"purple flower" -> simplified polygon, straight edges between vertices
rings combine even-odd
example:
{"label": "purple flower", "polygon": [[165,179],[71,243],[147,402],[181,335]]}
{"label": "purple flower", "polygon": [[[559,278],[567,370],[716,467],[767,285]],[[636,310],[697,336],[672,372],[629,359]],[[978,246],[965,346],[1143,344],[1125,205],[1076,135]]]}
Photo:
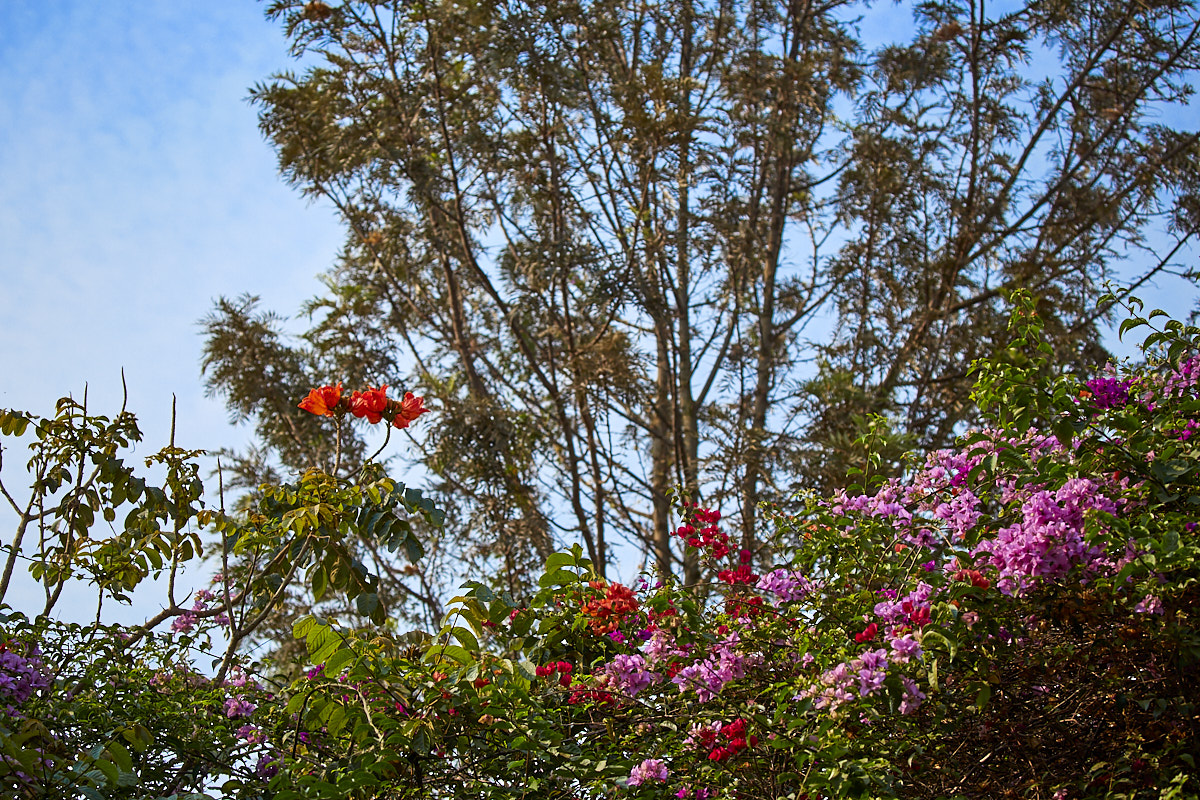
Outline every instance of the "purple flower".
{"label": "purple flower", "polygon": [[922,655],[922,648],[919,641],[912,636],[912,633],[907,635],[893,639],[891,643],[891,647],[893,651],[892,660],[895,663],[907,663],[911,660],[916,659],[920,659]]}
{"label": "purple flower", "polygon": [[843,662],[821,674],[817,684],[802,693],[800,697],[815,697],[814,706],[820,709],[824,708],[834,712],[843,704],[854,700],[854,695],[851,689],[857,676],[852,670],[851,665]]}
{"label": "purple flower", "polygon": [[858,659],[864,667],[874,670],[885,670],[888,664],[887,651],[882,648],[877,649],[864,652]]}
{"label": "purple flower", "polygon": [[632,770],[627,782],[628,786],[637,786],[649,781],[656,782],[665,782],[669,774],[667,767],[661,759],[646,759]]}
{"label": "purple flower", "polygon": [[1129,381],[1122,381],[1109,377],[1100,377],[1087,381],[1085,385],[1092,395],[1092,404],[1099,409],[1119,408],[1129,404],[1128,390],[1130,385]]}
{"label": "purple flower", "polygon": [[240,727],[237,732],[238,737],[245,740],[250,744],[260,744],[265,741],[266,737],[265,731],[258,727],[253,725],[248,724]]}
{"label": "purple flower", "polygon": [[1191,356],[1182,361],[1165,380],[1164,388],[1166,396],[1186,394],[1188,390],[1195,386],[1200,378],[1200,356]]}
{"label": "purple flower", "polygon": [[859,693],[861,697],[867,697],[875,693],[881,688],[886,677],[886,672],[867,668],[863,668],[858,671],[858,677]]}
{"label": "purple flower", "polygon": [[1163,615],[1165,610],[1161,600],[1158,596],[1152,595],[1147,595],[1135,606],[1134,611],[1137,613],[1147,613],[1159,615]]}
{"label": "purple flower", "polygon": [[753,665],[761,660],[761,654],[750,658],[737,653],[735,648],[740,641],[737,632],[731,634],[715,646],[707,659],[699,661],[680,670],[672,679],[682,692],[691,689],[696,692],[697,698],[700,702],[707,702],[717,695],[727,683],[744,678],[746,668]]}
{"label": "purple flower", "polygon": [[757,588],[762,591],[768,591],[773,593],[778,597],[780,602],[786,603],[803,598],[812,592],[814,588],[813,583],[798,572],[780,568],[759,577],[757,581]]}
{"label": "purple flower", "polygon": [[248,717],[252,715],[256,709],[256,705],[241,697],[231,697],[226,700],[224,704],[224,708],[227,718],[234,719],[241,717]]}
{"label": "purple flower", "polygon": [[256,775],[261,779],[269,779],[273,777],[277,774],[280,765],[278,756],[267,754],[263,754],[258,760],[255,771]]}
{"label": "purple flower", "polygon": [[918,687],[916,683],[907,676],[901,676],[901,680],[904,688],[903,695],[899,708],[901,715],[907,715],[912,713],[919,707],[926,696]]}
{"label": "purple flower", "polygon": [[1090,568],[1098,566],[1104,550],[1088,545],[1083,538],[1085,513],[1092,511],[1114,513],[1118,508],[1113,501],[1100,492],[1100,487],[1088,478],[1069,479],[1056,491],[1041,490],[1028,497],[1022,505],[1020,520],[1014,525],[1001,529],[993,539],[982,542],[975,548],[974,555],[989,554],[988,561],[1000,571],[999,589],[1007,594],[1015,594],[1035,580],[1062,577],[1076,564]]}
{"label": "purple flower", "polygon": [[49,682],[38,646],[14,640],[10,640],[4,643],[7,649],[0,653],[0,703],[5,704],[21,705],[29,699],[35,692],[48,686]]}
{"label": "purple flower", "polygon": [[657,673],[646,670],[646,663],[644,657],[638,653],[633,655],[619,654],[610,663],[604,666],[603,671],[609,678],[609,687],[633,697],[649,686],[660,681],[662,676]]}
{"label": "purple flower", "polygon": [[685,651],[677,647],[673,636],[668,630],[664,629],[655,630],[641,648],[647,657],[650,664],[657,664],[666,662],[674,658],[685,655]]}

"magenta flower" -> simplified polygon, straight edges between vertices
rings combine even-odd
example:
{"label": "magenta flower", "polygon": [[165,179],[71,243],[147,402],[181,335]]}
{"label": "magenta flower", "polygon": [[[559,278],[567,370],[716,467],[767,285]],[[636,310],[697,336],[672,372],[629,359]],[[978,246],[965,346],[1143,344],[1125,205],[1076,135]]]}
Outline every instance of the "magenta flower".
{"label": "magenta flower", "polygon": [[644,657],[639,654],[630,655],[620,654],[602,669],[609,678],[608,687],[633,697],[646,688],[660,681],[662,675],[647,670]]}
{"label": "magenta flower", "polygon": [[922,655],[922,649],[919,641],[909,634],[892,640],[891,647],[893,651],[892,660],[895,663],[907,663],[911,660],[920,659]]}
{"label": "magenta flower", "polygon": [[901,676],[901,680],[904,688],[903,695],[899,709],[901,715],[908,715],[915,711],[927,696],[920,690],[915,682],[906,676]]}
{"label": "magenta flower", "polygon": [[172,622],[171,627],[172,632],[179,633],[187,633],[191,631],[197,622],[197,618],[195,614],[191,612],[186,612],[176,617]]}
{"label": "magenta flower", "polygon": [[647,782],[665,782],[669,776],[669,771],[663,761],[659,759],[648,759],[633,768],[627,782],[628,786],[637,786]]}
{"label": "magenta flower", "polygon": [[248,717],[252,715],[256,709],[256,705],[241,697],[231,697],[226,700],[224,704],[224,708],[227,718],[234,719],[241,717]]}

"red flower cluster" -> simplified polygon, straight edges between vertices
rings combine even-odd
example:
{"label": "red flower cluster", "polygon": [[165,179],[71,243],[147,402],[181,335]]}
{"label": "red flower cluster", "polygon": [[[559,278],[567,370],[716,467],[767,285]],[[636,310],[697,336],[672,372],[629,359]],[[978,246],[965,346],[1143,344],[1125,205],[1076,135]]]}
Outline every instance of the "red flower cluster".
{"label": "red flower cluster", "polygon": [[900,608],[908,617],[909,623],[915,627],[919,627],[931,623],[930,607],[925,604],[918,604],[911,599],[905,599],[901,604]]}
{"label": "red flower cluster", "polygon": [[[719,762],[724,761],[745,749],[755,747],[758,742],[757,737],[752,735],[745,738],[746,721],[740,718],[720,728],[720,736],[726,740],[726,744],[715,746],[708,755],[708,759]],[[710,740],[709,744],[714,744],[717,738],[715,733],[709,735]]]}
{"label": "red flower cluster", "polygon": [[977,570],[959,569],[954,576],[955,581],[969,582],[974,586],[981,589],[986,589],[990,587],[990,581]]}
{"label": "red flower cluster", "polygon": [[[660,619],[675,617],[679,615],[678,609],[674,605],[673,601],[668,599],[666,608],[661,611],[656,611],[652,609],[647,612],[647,618],[650,623],[653,623]],[[659,627],[655,624],[654,628]]]}
{"label": "red flower cluster", "polygon": [[536,668],[536,675],[539,677],[546,677],[558,674],[558,682],[564,688],[569,686],[571,682],[572,665],[564,661],[557,661]]}
{"label": "red flower cluster", "polygon": [[299,404],[299,408],[319,416],[333,416],[341,400],[342,392],[342,382],[335,386],[325,386],[310,390],[309,395]]}
{"label": "red flower cluster", "polygon": [[855,635],[855,642],[860,644],[874,640],[878,631],[878,627],[877,623],[872,622],[861,632]]}
{"label": "red flower cluster", "polygon": [[605,691],[592,689],[578,688],[572,692],[568,700],[568,704],[576,704],[590,700],[596,702],[603,704],[608,704],[615,701],[611,693]]}
{"label": "red flower cluster", "polygon": [[[687,545],[700,549],[708,549],[712,558],[721,559],[730,554],[729,537],[717,527],[721,511],[714,509],[700,508],[697,503],[684,503],[685,522],[673,534],[686,541]],[[698,531],[696,526],[700,526]]]}
{"label": "red flower cluster", "polygon": [[725,612],[728,616],[735,618],[748,618],[755,617],[763,611],[764,601],[760,595],[745,597],[730,596],[726,599]]}
{"label": "red flower cluster", "polygon": [[402,400],[397,403],[392,402],[396,405],[396,414],[394,423],[397,428],[405,428],[422,414],[431,410],[423,406],[423,397],[416,396],[411,392],[406,392]]}
{"label": "red flower cluster", "polygon": [[354,391],[349,402],[350,411],[353,415],[360,418],[366,417],[370,424],[375,424],[381,421],[388,405],[386,394],[387,384],[374,389],[369,388],[364,392]]}
{"label": "red flower cluster", "polygon": [[732,585],[741,584],[751,585],[757,581],[758,576],[753,573],[749,564],[743,564],[735,570],[719,570],[718,577],[721,581]]}
{"label": "red flower cluster", "polygon": [[624,618],[637,612],[639,607],[638,601],[630,589],[618,583],[610,584],[602,580],[590,582],[591,588],[604,590],[604,597],[595,597],[585,602],[581,610],[583,614],[592,618],[588,623],[596,634],[603,635],[615,630]]}
{"label": "red flower cluster", "polygon": [[402,400],[389,400],[386,395],[387,385],[353,392],[348,399],[343,397],[343,384],[339,382],[336,386],[327,386],[311,389],[308,395],[298,404],[299,408],[319,416],[333,416],[350,412],[354,417],[365,418],[372,425],[386,419],[398,428],[405,428],[422,414],[431,410],[423,406],[423,397],[416,396],[411,392],[406,392]]}

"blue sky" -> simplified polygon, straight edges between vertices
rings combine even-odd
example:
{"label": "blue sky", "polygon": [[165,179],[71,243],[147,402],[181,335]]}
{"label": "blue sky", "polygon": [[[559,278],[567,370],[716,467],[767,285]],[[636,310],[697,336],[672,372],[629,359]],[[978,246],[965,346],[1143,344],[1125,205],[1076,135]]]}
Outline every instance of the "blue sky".
{"label": "blue sky", "polygon": [[[199,370],[202,341],[197,323],[219,295],[260,294],[268,306],[289,314],[320,287],[315,277],[331,264],[342,241],[339,223],[330,208],[309,203],[277,177],[273,152],[258,132],[255,111],[246,101],[249,86],[291,65],[282,35],[253,0],[139,0],[135,3],[78,1],[0,2],[0,217],[0,406],[49,415],[61,395],[81,396],[87,383],[90,409],[112,414],[120,407],[122,367],[129,387],[129,408],[139,416],[146,437],[136,455],[149,455],[167,443],[172,393],[178,397],[177,443],[187,448],[237,446],[249,435],[230,426],[220,400],[205,398]],[[15,471],[23,456],[10,451],[2,474],[7,485],[18,490],[26,484]],[[13,515],[2,509],[0,531],[11,537]]]}
{"label": "blue sky", "polygon": [[125,369],[132,409],[143,420],[148,444],[156,448],[166,435],[172,391],[178,395],[180,444],[213,446],[240,442],[245,434],[231,429],[219,401],[204,399],[198,367],[202,342],[197,324],[217,296],[249,292],[262,295],[266,304],[287,313],[319,288],[314,277],[331,264],[341,240],[339,224],[329,208],[309,204],[277,177],[273,152],[258,133],[255,111],[245,100],[249,86],[290,65],[282,35],[251,0],[102,2],[62,1],[0,4],[0,92],[7,124],[0,126],[0,335],[0,406],[47,412],[59,395],[81,395],[85,382],[95,409],[111,409],[120,400],[120,370]]}

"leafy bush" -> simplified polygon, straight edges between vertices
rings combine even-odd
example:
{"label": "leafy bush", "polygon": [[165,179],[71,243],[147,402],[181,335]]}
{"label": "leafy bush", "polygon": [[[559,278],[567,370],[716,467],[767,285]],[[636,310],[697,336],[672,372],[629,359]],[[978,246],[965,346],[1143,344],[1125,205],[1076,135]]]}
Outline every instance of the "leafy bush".
{"label": "leafy bush", "polygon": [[[697,586],[646,574],[630,587],[600,579],[579,546],[551,555],[537,587],[520,599],[469,581],[435,634],[392,631],[366,571],[340,543],[353,527],[421,557],[406,517],[439,513],[371,468],[351,481],[310,471],[294,485],[264,488],[256,510],[241,518],[201,511],[189,515],[221,535],[220,552],[238,563],[192,611],[172,602],[164,618],[138,629],[67,628],[12,612],[1,623],[9,660],[0,659],[0,688],[13,713],[0,724],[8,789],[49,797],[67,785],[101,796],[211,792],[240,797],[677,797],[681,798],[952,797],[1182,797],[1200,794],[1195,760],[1200,722],[1195,696],[1200,650],[1196,626],[1200,484],[1200,331],[1169,320],[1146,338],[1144,365],[1083,377],[1052,375],[1031,301],[1017,298],[1013,346],[1001,358],[976,365],[976,399],[993,424],[962,437],[957,448],[912,459],[904,475],[771,509],[772,548],[739,552],[715,511],[680,497],[678,535],[701,556],[714,580]],[[258,617],[301,577],[317,594],[335,590],[355,599],[364,623],[355,629],[306,614],[293,627],[312,664],[288,685],[269,686],[237,652]],[[230,644],[214,675],[199,675],[186,653],[206,635],[223,631]],[[136,576],[162,568],[136,540],[128,547]],[[173,570],[184,531],[178,525],[163,554]],[[1121,332],[1154,324],[1136,306]],[[170,618],[175,632],[155,631]]]}

